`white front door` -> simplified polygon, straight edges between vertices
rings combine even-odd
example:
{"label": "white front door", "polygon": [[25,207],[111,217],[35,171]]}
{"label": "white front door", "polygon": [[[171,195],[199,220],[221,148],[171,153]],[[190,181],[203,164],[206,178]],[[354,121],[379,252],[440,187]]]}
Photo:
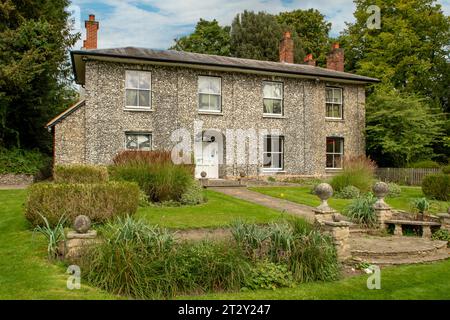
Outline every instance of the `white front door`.
{"label": "white front door", "polygon": [[204,171],[207,173],[206,178],[213,179],[219,179],[219,161],[218,142],[204,142],[200,145],[202,145],[202,150],[198,150],[196,159],[196,163],[195,174],[196,178],[201,178],[201,172]]}

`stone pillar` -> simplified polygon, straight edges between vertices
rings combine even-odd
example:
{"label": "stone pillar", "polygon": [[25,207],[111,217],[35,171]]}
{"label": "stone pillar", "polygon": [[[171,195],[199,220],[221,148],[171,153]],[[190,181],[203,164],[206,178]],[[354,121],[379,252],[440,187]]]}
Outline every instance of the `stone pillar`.
{"label": "stone pillar", "polygon": [[315,188],[314,192],[322,201],[320,205],[313,210],[314,213],[317,220],[322,220],[333,221],[333,215],[337,213],[336,211],[329,206],[327,201],[333,194],[333,188],[329,184],[325,183],[321,183]]}
{"label": "stone pillar", "polygon": [[336,248],[338,260],[342,262],[349,259],[351,256],[349,241],[350,232],[349,228],[353,223],[343,221],[339,222],[329,221],[318,221],[323,232],[330,235]]}
{"label": "stone pillar", "polygon": [[379,228],[383,230],[387,228],[385,221],[392,219],[392,211],[389,205],[385,203],[384,198],[388,193],[389,189],[387,184],[383,182],[376,182],[372,189],[375,195],[379,199],[375,203],[373,207],[376,215]]}
{"label": "stone pillar", "polygon": [[[440,213],[442,214],[438,214],[439,219],[441,224],[441,228],[444,229],[448,230],[450,233],[450,213]],[[450,212],[450,207],[449,210]]]}

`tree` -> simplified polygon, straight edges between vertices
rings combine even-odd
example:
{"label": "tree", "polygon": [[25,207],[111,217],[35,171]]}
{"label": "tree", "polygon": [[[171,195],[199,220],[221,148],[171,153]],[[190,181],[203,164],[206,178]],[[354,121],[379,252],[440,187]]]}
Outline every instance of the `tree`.
{"label": "tree", "polygon": [[73,101],[75,93],[70,84],[70,65],[67,58],[68,49],[74,45],[79,35],[71,35],[68,20],[69,14],[64,10],[69,5],[69,0],[47,0],[37,1],[27,0],[17,1],[5,0],[0,3],[0,147],[12,147],[37,148],[49,152],[51,148],[51,136],[44,127],[45,123]]}
{"label": "tree", "polygon": [[[418,93],[440,104],[445,112],[449,112],[448,98],[450,94],[450,66],[448,62],[449,56],[450,32],[450,18],[443,13],[440,5],[435,4],[435,0],[355,0],[356,8],[354,15],[356,19],[356,23],[348,24],[340,39],[346,49],[347,71],[354,71],[360,74],[380,78],[385,83],[389,83],[395,88],[409,92]],[[369,29],[366,25],[370,13],[365,12],[370,5],[377,5],[381,10],[381,29]]]}
{"label": "tree", "polygon": [[230,26],[221,27],[216,20],[210,21],[200,19],[196,26],[195,31],[191,34],[174,40],[175,44],[170,49],[174,50],[200,53],[226,56],[230,55]]}
{"label": "tree", "polygon": [[427,104],[426,100],[414,94],[404,93],[381,85],[367,100],[366,109],[366,126],[367,140],[366,138],[367,149],[372,159],[376,161],[379,166],[403,166],[411,162],[429,158],[433,153],[431,146],[433,142],[442,137],[442,127],[443,119],[442,114],[438,113]]}
{"label": "tree", "polygon": [[293,28],[285,25],[278,23],[276,16],[263,12],[255,13],[251,11],[246,11],[237,15],[232,22],[231,31],[231,54],[236,57],[269,61],[279,61],[279,44],[285,31],[290,31],[294,42],[294,61],[302,64],[305,54],[298,36]]}
{"label": "tree", "polygon": [[325,16],[315,9],[311,9],[307,10],[296,10],[288,12],[283,12],[278,15],[277,19],[280,24],[289,26],[295,30],[298,36],[304,51],[307,54],[312,53],[319,65],[325,65],[326,61],[326,56],[330,49],[329,32],[331,28],[331,24],[325,20]]}

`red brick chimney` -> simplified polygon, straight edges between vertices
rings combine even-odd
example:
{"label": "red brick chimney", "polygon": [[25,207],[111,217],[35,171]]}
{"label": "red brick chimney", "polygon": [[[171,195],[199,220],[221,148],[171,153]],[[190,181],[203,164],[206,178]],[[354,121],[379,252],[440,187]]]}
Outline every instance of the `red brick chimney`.
{"label": "red brick chimney", "polygon": [[288,31],[284,33],[283,38],[280,43],[279,51],[280,61],[280,62],[287,63],[294,63],[294,42],[289,31]]}
{"label": "red brick chimney", "polygon": [[327,69],[330,69],[338,71],[344,71],[344,62],[345,64],[344,57],[344,49],[343,49],[339,47],[339,43],[334,43],[332,46],[331,51],[327,56]]}
{"label": "red brick chimney", "polygon": [[316,66],[316,62],[313,58],[313,55],[312,54],[308,54],[304,59],[304,64],[306,64],[312,66]]}
{"label": "red brick chimney", "polygon": [[86,40],[83,41],[83,49],[97,49],[97,35],[99,27],[99,22],[95,21],[95,15],[91,14],[90,16],[89,14],[89,20],[85,20],[86,36]]}

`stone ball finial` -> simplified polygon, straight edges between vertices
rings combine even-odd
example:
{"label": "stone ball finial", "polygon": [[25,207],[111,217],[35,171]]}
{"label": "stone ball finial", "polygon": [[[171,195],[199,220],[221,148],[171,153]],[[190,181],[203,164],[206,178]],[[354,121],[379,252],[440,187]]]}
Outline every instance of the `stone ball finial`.
{"label": "stone ball finial", "polygon": [[78,233],[87,233],[89,230],[91,226],[91,222],[90,218],[84,215],[79,215],[75,218],[74,222],[73,227]]}
{"label": "stone ball finial", "polygon": [[381,182],[377,182],[373,185],[372,189],[376,197],[380,199],[385,197],[388,195],[389,191],[389,187],[387,183],[383,182],[379,181]]}
{"label": "stone ball finial", "polygon": [[333,194],[333,188],[327,183],[321,183],[315,187],[314,192],[322,201],[325,201],[330,198]]}
{"label": "stone ball finial", "polygon": [[208,174],[204,171],[203,170],[200,174],[202,178],[205,178],[207,175]]}

